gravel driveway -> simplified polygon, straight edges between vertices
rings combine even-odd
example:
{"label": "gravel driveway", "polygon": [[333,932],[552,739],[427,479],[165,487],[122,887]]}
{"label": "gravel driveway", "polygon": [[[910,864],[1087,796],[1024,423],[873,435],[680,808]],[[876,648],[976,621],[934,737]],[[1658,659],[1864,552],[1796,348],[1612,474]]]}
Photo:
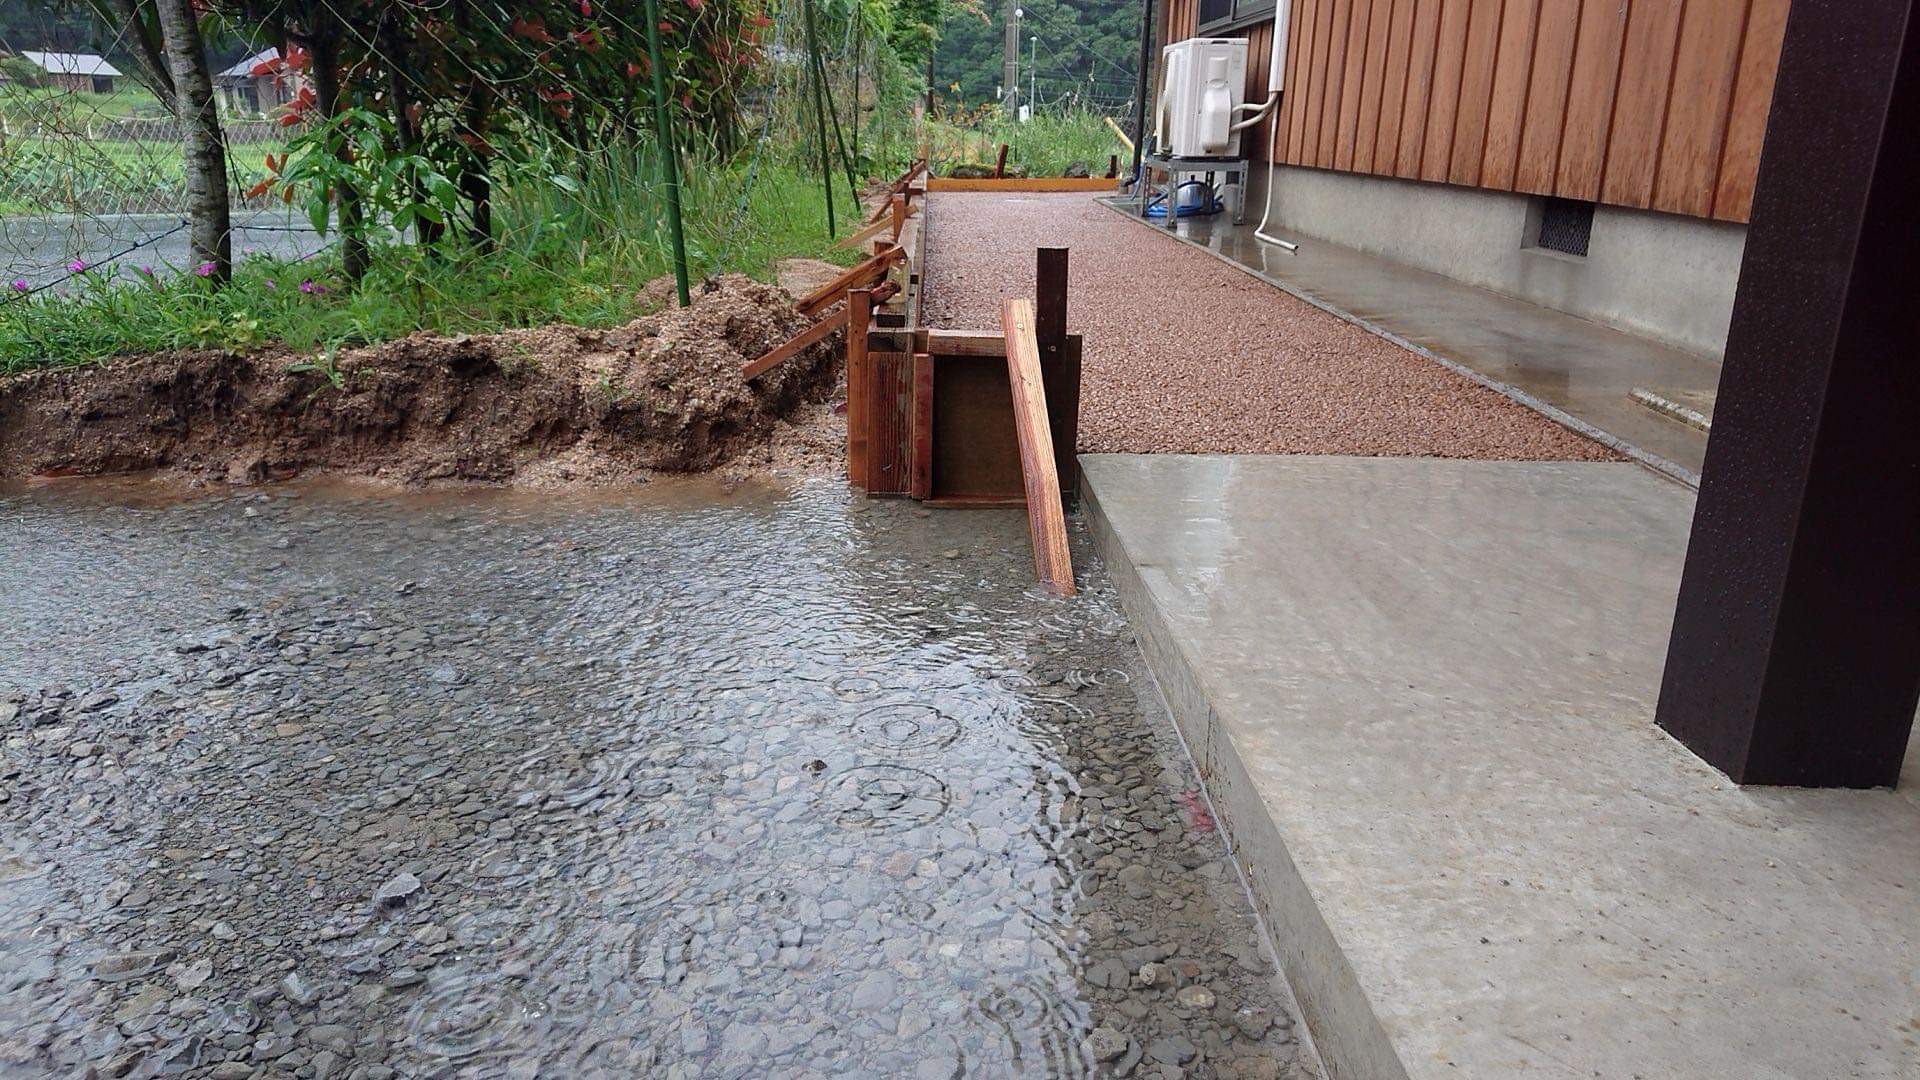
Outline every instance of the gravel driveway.
{"label": "gravel driveway", "polygon": [[0,491],[0,586],[10,617],[0,633],[0,1075],[359,1080],[401,1077],[752,1078],[1117,1076],[1303,1080],[1316,1074],[1243,888],[1104,573],[1075,529],[1083,592],[1063,601],[1034,590],[1024,520],[1016,510],[940,516],[849,495],[837,480],[785,492],[701,482],[579,497],[460,491],[408,496],[319,485],[176,500],[168,489],[130,480]]}
{"label": "gravel driveway", "polygon": [[996,328],[1001,297],[1031,293],[1035,247],[1064,246],[1072,249],[1069,327],[1085,336],[1080,450],[1088,452],[1191,452],[1299,453],[1534,460],[1613,460],[1613,452],[1484,387],[1228,266],[1206,253],[1123,218],[1086,196],[943,193],[932,196],[927,321],[958,330]]}

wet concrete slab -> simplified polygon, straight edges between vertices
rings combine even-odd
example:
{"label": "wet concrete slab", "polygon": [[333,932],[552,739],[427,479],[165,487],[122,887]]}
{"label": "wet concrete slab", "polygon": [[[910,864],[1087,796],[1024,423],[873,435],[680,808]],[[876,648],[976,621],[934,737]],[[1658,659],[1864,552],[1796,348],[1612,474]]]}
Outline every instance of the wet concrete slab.
{"label": "wet concrete slab", "polygon": [[[1515,397],[1696,487],[1707,440],[1707,433],[1649,410],[1632,398],[1635,387],[1659,386],[1678,393],[1709,395],[1718,387],[1718,362],[1563,313],[1318,239],[1280,234],[1301,244],[1296,254],[1255,240],[1253,223],[1237,226],[1224,216],[1181,220],[1173,234],[1268,282],[1472,376],[1490,382]],[[1142,223],[1126,203],[1108,202],[1110,208],[1133,222],[1132,227],[1165,232],[1162,225]]]}
{"label": "wet concrete slab", "polygon": [[1317,1074],[1253,908],[1083,528],[1074,536],[1083,592],[1063,601],[1034,588],[1023,516],[1014,510],[944,515],[851,497],[838,481],[784,489],[667,484],[589,495],[452,491],[420,496],[331,485],[207,495],[157,485],[58,482],[0,496],[0,1077],[949,1077],[1157,1075],[1304,1080]]}
{"label": "wet concrete slab", "polygon": [[1330,1075],[1360,1077],[1914,1077],[1920,1070],[1920,806],[1908,792],[1737,788],[1659,731],[1652,721],[1692,507],[1692,493],[1634,465],[1292,457],[1083,455],[1092,524],[1142,642],[1262,903]]}

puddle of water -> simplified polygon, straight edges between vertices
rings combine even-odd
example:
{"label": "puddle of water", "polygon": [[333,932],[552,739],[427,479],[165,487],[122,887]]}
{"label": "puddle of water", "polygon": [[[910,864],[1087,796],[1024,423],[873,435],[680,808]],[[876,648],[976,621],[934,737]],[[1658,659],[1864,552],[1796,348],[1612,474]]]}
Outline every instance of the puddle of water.
{"label": "puddle of water", "polygon": [[606,497],[413,496],[333,487],[190,499],[130,499],[58,485],[0,495],[0,587],[11,616],[0,634],[0,971],[0,1076],[99,1066],[120,1075],[210,1075],[239,1063],[336,1075],[377,1063],[414,1075],[951,1076],[1150,1074],[1163,1064],[1200,1076],[1288,1076],[1304,1059],[1245,899],[1103,575],[1078,537],[1085,592],[1064,602],[1031,587],[1024,524],[1015,512],[927,514],[908,504],[869,503],[822,483],[790,491],[669,486]]}

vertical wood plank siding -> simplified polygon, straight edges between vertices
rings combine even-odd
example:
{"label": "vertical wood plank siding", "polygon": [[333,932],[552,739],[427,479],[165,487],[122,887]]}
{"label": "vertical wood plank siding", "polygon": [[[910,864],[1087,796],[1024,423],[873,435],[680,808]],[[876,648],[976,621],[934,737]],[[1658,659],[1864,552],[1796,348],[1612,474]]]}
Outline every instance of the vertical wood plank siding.
{"label": "vertical wood plank siding", "polygon": [[[1744,223],[1749,211],[1789,0],[1295,0],[1283,107],[1274,119],[1249,133],[1248,152],[1263,160],[1274,146],[1282,163],[1585,200]],[[1266,98],[1271,21],[1232,32],[1249,39],[1248,101]],[[1193,36],[1198,0],[1166,0],[1163,41]]]}

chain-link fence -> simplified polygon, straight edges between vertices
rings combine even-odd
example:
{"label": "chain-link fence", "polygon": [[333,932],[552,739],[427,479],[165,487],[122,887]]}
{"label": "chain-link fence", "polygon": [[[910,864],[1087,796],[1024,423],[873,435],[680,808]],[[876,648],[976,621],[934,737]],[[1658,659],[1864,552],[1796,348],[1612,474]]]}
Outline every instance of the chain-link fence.
{"label": "chain-link fence", "polygon": [[[183,159],[183,123],[149,92],[123,78],[102,90],[0,83],[0,239],[0,281],[9,292],[55,286],[81,268],[186,267],[186,180]],[[237,258],[257,253],[296,258],[317,251],[322,243],[299,213],[269,196],[246,199],[245,192],[267,175],[266,156],[284,152],[290,130],[271,119],[234,117],[224,120],[234,211],[234,249]]]}

